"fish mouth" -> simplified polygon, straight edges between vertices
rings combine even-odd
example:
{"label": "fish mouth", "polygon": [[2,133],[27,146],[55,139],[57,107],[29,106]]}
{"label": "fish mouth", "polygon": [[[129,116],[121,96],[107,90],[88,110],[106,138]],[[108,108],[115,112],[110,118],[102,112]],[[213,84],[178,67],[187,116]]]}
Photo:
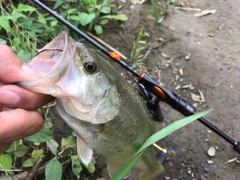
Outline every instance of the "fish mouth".
{"label": "fish mouth", "polygon": [[111,83],[105,73],[100,70],[93,74],[89,74],[84,71],[83,61],[86,55],[89,59],[93,58],[84,45],[73,40],[65,33],[62,33],[54,39],[42,49],[39,52],[27,65],[27,66],[38,74],[39,78],[31,81],[23,82],[18,83],[20,86],[31,91],[54,96],[62,107],[63,107],[64,111],[73,117],[83,121],[95,124],[105,123],[113,119],[118,112],[119,105],[120,101],[117,92],[117,87]]}
{"label": "fish mouth", "polygon": [[[76,101],[73,99],[69,99],[69,102],[64,102],[64,100],[60,98],[60,100],[58,97],[58,101],[68,114],[74,117],[82,120],[87,122],[91,122],[93,124],[99,124],[98,120],[97,120],[96,116],[98,116],[99,112],[104,104],[106,100],[105,99],[113,90],[113,88],[109,87],[99,99],[90,104],[84,103],[83,101],[79,101],[79,99],[76,99]],[[82,109],[81,110],[81,111],[78,110]]]}
{"label": "fish mouth", "polygon": [[[75,48],[74,47],[73,42],[70,37],[69,38],[65,32],[63,32],[54,39],[48,44],[41,49],[39,51],[33,58],[26,66],[27,66],[36,73],[38,77],[31,81],[17,83],[21,86],[25,88],[39,93],[48,94],[55,96],[54,94],[56,94],[50,89],[53,89],[53,84],[56,84],[62,77],[65,73],[72,58],[73,57]],[[50,87],[48,92],[45,90],[47,86]]]}
{"label": "fish mouth", "polygon": [[74,51],[74,48],[72,44],[72,40],[68,37],[66,33],[62,33],[40,50],[28,64],[29,69],[30,68],[40,76],[38,77],[43,77],[50,74],[54,75],[53,71],[55,71],[55,77],[56,75],[57,77],[56,72],[61,72],[63,67],[66,66],[69,62],[71,58],[65,58],[72,55]]}

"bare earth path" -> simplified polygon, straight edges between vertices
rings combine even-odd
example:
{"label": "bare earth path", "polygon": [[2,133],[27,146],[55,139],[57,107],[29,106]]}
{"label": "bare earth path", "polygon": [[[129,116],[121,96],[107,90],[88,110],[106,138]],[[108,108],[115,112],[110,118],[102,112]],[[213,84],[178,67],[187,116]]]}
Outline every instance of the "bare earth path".
{"label": "bare earth path", "polygon": [[[174,60],[172,65],[183,69],[182,81],[176,81],[168,87],[192,103],[196,103],[191,99],[190,92],[198,94],[197,90],[201,90],[204,95],[206,103],[198,103],[197,108],[199,111],[212,108],[215,110],[206,117],[209,121],[238,141],[240,140],[240,116],[239,112],[240,88],[240,59],[239,55],[240,51],[240,42],[239,38],[240,34],[240,22],[239,18],[240,14],[240,1],[236,1],[230,0],[226,1],[222,0],[209,1],[205,0],[200,1],[195,0],[190,3],[195,7],[204,10],[208,10],[217,9],[216,13],[208,16],[200,17],[194,17],[195,12],[191,12],[181,11],[173,7],[170,8],[169,17],[162,23],[171,29],[174,29],[173,33],[175,37],[179,38],[181,48],[187,53],[191,53],[190,60],[178,59]],[[215,179],[230,180],[240,179],[240,164],[234,162],[226,164],[224,163],[237,156],[239,160],[239,154],[232,150],[230,145],[196,121],[190,125],[182,129],[165,139],[166,146],[170,152],[166,164],[167,173],[166,177],[172,179]],[[166,123],[173,120],[179,119],[179,115],[172,110],[167,110],[164,114]],[[162,80],[165,85],[172,80],[168,70],[162,70]],[[196,90],[191,90],[185,89],[185,93],[182,89],[174,90],[178,86],[183,86],[192,83]],[[217,147],[216,155],[212,157],[207,156],[207,151],[210,146]],[[210,164],[207,160],[211,160],[213,164]]]}

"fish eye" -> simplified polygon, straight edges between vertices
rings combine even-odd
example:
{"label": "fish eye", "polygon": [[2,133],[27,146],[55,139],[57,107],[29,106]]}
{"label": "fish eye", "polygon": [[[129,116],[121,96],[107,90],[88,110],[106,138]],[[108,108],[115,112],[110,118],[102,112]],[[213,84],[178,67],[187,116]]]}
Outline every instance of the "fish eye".
{"label": "fish eye", "polygon": [[97,65],[93,62],[85,62],[84,65],[85,70],[90,73],[94,73],[96,71],[97,67]]}

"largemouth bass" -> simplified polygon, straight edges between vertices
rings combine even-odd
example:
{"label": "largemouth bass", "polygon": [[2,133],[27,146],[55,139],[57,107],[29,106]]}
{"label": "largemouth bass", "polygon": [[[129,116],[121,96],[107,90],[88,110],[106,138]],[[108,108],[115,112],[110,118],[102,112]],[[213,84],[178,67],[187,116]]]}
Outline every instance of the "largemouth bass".
{"label": "largemouth bass", "polygon": [[[115,69],[91,49],[85,47],[82,43],[76,42],[63,32],[59,35],[42,49],[38,53],[27,65],[38,74],[39,79],[27,82],[21,82],[20,86],[35,92],[52,95],[57,98],[57,111],[66,123],[74,130],[77,135],[77,152],[84,164],[88,165],[91,161],[93,157],[93,152],[103,155],[107,160],[107,168],[110,176],[116,173],[137,151],[149,136],[156,132],[157,129],[150,117],[143,101],[135,91]],[[139,180],[154,180],[159,178],[164,172],[163,166],[156,160],[153,148],[149,146],[137,164],[140,169]]]}

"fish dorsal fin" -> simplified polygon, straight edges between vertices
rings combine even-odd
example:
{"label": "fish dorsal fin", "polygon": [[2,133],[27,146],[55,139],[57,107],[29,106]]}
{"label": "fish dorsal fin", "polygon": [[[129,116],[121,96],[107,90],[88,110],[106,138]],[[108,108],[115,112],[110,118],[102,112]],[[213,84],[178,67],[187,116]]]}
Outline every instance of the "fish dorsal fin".
{"label": "fish dorsal fin", "polygon": [[[108,160],[107,165],[107,169],[110,177],[111,177],[121,168],[126,164],[122,162],[119,162]],[[126,179],[130,176],[131,172],[130,172],[122,179]]]}
{"label": "fish dorsal fin", "polygon": [[83,163],[86,165],[88,165],[89,164],[91,160],[93,155],[93,151],[92,150],[83,139],[78,136],[77,137],[77,149],[78,155]]}

